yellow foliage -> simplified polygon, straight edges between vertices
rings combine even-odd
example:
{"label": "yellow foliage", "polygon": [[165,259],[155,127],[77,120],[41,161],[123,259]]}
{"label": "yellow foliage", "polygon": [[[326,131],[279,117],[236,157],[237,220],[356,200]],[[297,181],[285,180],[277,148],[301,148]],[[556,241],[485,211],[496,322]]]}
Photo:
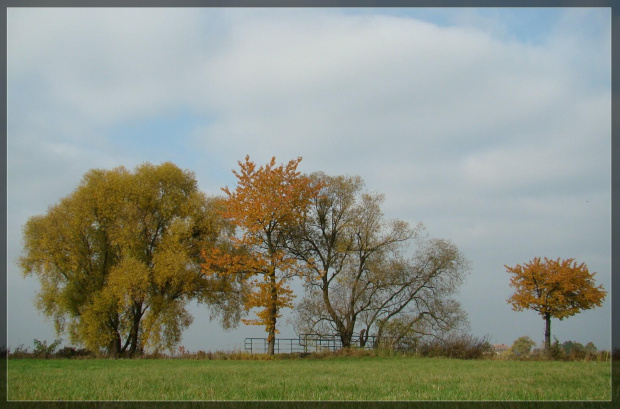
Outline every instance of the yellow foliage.
{"label": "yellow foliage", "polygon": [[149,268],[142,262],[133,258],[126,258],[110,269],[108,280],[108,287],[115,298],[122,301],[123,305],[129,306],[134,302],[139,303],[144,301],[147,297],[150,283],[149,276]]}
{"label": "yellow foliage", "polygon": [[[32,217],[24,227],[24,255],[19,259],[23,275],[35,274],[42,285],[36,306],[55,321],[57,330],[69,332],[75,344],[84,344],[94,350],[106,349],[111,352],[135,351],[145,345],[168,346],[178,341],[181,330],[187,326],[190,319],[184,308],[189,299],[200,295],[203,301],[225,303],[226,293],[233,287],[219,286],[217,295],[202,294],[214,290],[205,280],[200,268],[200,252],[211,247],[223,230],[229,231],[230,227],[220,214],[222,199],[208,198],[199,191],[193,173],[182,170],[171,163],[156,165],[144,163],[131,172],[122,167],[111,170],[91,170],[85,175],[77,189],[48,210],[46,215]],[[232,306],[227,305],[223,313],[233,315]]]}

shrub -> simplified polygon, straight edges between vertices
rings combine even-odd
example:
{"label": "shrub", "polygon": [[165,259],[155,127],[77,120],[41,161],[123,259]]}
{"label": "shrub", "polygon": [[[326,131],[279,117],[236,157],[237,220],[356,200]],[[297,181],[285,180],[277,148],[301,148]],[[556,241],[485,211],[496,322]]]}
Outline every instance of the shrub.
{"label": "shrub", "polygon": [[586,350],[584,346],[580,343],[571,341],[567,341],[563,343],[562,342],[562,347],[565,354],[567,355],[574,354],[581,355],[585,354]]}
{"label": "shrub", "polygon": [[610,361],[611,355],[612,354],[608,351],[603,351],[605,350],[601,351],[598,351],[596,354],[597,361],[602,362],[606,362]]}
{"label": "shrub", "polygon": [[67,359],[75,358],[79,358],[94,357],[94,354],[90,350],[86,349],[77,349],[73,347],[66,346],[59,350],[55,353],[55,357],[60,358],[69,358]]}
{"label": "shrub", "polygon": [[454,357],[462,359],[479,359],[487,352],[491,350],[491,346],[488,341],[488,337],[478,338],[471,335],[461,335],[448,340],[448,346],[450,350],[450,357]]}
{"label": "shrub", "polygon": [[531,349],[536,343],[528,336],[523,336],[515,340],[511,348],[511,350],[515,355],[519,356],[523,355],[527,355],[530,353]]}
{"label": "shrub", "polygon": [[63,340],[58,339],[48,346],[46,341],[40,341],[37,339],[33,340],[35,348],[33,353],[36,358],[45,357],[43,358],[47,359],[53,356],[54,352]]}
{"label": "shrub", "polygon": [[21,344],[17,347],[16,347],[14,351],[9,351],[9,357],[18,359],[33,358],[33,353],[29,352],[29,348],[23,346],[25,345]]}
{"label": "shrub", "polygon": [[549,350],[546,351],[546,354],[549,359],[556,360],[567,360],[567,357],[562,346],[559,343],[558,339],[554,337],[554,341],[550,346]]}
{"label": "shrub", "polygon": [[134,357],[144,359],[166,359],[170,357],[164,352],[159,351],[161,350],[156,349],[153,351],[148,351],[148,352],[141,349],[137,351]]}
{"label": "shrub", "polygon": [[487,336],[480,338],[475,337],[471,335],[463,334],[449,337],[443,340],[435,339],[419,342],[417,350],[418,355],[429,357],[443,357],[463,359],[478,359],[483,357],[486,353],[491,351],[491,346],[488,341],[489,337]]}
{"label": "shrub", "polygon": [[209,360],[213,359],[213,356],[211,352],[209,351],[208,353],[202,350],[200,350],[195,353],[189,355],[194,359],[209,359]]}
{"label": "shrub", "polygon": [[597,348],[592,342],[588,342],[584,347],[587,352],[597,352]]}

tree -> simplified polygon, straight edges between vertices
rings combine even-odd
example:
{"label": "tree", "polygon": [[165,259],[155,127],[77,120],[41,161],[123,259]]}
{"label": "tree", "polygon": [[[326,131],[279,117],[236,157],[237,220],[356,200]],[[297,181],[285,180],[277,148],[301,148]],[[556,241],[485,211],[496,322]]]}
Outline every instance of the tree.
{"label": "tree", "polygon": [[299,275],[297,260],[288,253],[286,244],[291,226],[298,225],[313,197],[317,194],[319,187],[311,185],[309,179],[296,170],[302,158],[293,159],[286,165],[276,166],[275,156],[268,165],[259,167],[246,156],[245,162],[239,161],[240,171],[233,171],[238,180],[237,188],[232,192],[227,187],[223,189],[227,196],[223,209],[222,215],[241,231],[241,235],[229,235],[228,240],[228,251],[222,251],[217,248],[203,252],[203,271],[211,275],[242,277],[252,290],[246,296],[244,305],[246,312],[258,307],[257,319],[243,321],[250,325],[264,325],[268,336],[268,354],[275,353],[275,336],[277,332],[277,321],[283,308],[292,307],[293,294],[287,283],[293,277]]}
{"label": "tree", "polygon": [[595,353],[597,352],[597,348],[591,341],[587,343],[584,348],[586,352],[591,353]]}
{"label": "tree", "polygon": [[[298,307],[298,332],[337,332],[344,347],[350,347],[354,334],[363,328],[360,344],[366,343],[371,329],[376,329],[376,340],[380,341],[390,321],[398,320],[399,325],[390,325],[390,334],[401,338],[423,328],[427,330],[434,326],[447,330],[463,323],[464,315],[457,302],[449,299],[461,282],[469,263],[454,245],[444,240],[426,239],[421,234],[424,227],[420,224],[413,229],[405,222],[398,220],[385,220],[381,210],[383,195],[364,192],[362,178],[341,176],[331,177],[319,172],[310,176],[313,183],[321,186],[320,194],[313,198],[311,205],[294,234],[290,250],[297,258],[305,263],[308,278],[306,284],[307,294]],[[414,240],[418,246],[415,255],[408,259],[404,254],[407,244]],[[403,330],[394,334],[395,327]]]}
{"label": "tree", "polygon": [[552,260],[545,257],[544,260],[535,257],[531,262],[513,267],[505,266],[508,273],[512,274],[510,284],[516,291],[507,301],[515,311],[530,309],[538,312],[545,321],[545,349],[549,350],[551,343],[551,318],[563,319],[575,315],[583,310],[600,307],[606,294],[602,285],[595,287],[594,273],[589,273],[587,266],[583,263],[578,265],[572,258],[564,260]]}
{"label": "tree", "polygon": [[512,352],[516,355],[526,355],[530,353],[531,349],[536,343],[528,336],[523,336],[515,340],[511,348]]}
{"label": "tree", "polygon": [[391,258],[392,268],[380,267],[379,273],[380,279],[374,279],[379,289],[372,297],[372,302],[369,307],[362,315],[367,334],[374,324],[376,328],[376,342],[382,342],[384,329],[394,318],[398,318],[401,325],[396,327],[398,331],[392,326],[390,335],[394,344],[404,337],[438,336],[442,337],[456,329],[465,329],[467,322],[466,315],[457,301],[451,298],[463,281],[465,272],[469,269],[469,263],[452,242],[440,239],[428,239],[424,237],[415,237],[416,251],[411,259]]}
{"label": "tree", "polygon": [[54,320],[57,333],[68,332],[72,341],[97,352],[103,349],[112,355],[126,354],[131,356],[145,347],[170,348],[179,341],[182,330],[191,323],[192,318],[185,308],[186,302],[196,297],[202,302],[214,304],[229,324],[234,318],[234,297],[228,300],[235,284],[222,280],[214,280],[202,275],[199,266],[201,249],[211,246],[228,225],[217,215],[218,199],[208,198],[199,191],[193,174],[167,162],[158,166],[146,163],[137,167],[133,173],[121,167],[110,170],[92,170],[86,173],[77,189],[48,210],[47,214],[30,218],[24,228],[24,255],[19,259],[23,275],[36,275],[41,285],[37,300],[37,307]]}
{"label": "tree", "polygon": [[581,343],[569,340],[561,344],[562,347],[565,354],[567,355],[576,354],[574,355],[581,354],[585,354],[586,350],[586,349]]}

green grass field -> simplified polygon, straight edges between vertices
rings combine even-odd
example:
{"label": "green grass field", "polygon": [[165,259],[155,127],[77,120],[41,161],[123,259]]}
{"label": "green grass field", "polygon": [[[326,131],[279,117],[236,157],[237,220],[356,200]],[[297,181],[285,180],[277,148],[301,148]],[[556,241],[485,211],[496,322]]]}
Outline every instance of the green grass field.
{"label": "green grass field", "polygon": [[610,362],[501,361],[481,360],[468,361],[434,358],[370,357],[357,358],[344,357],[331,359],[313,359],[254,361],[164,359],[158,360],[105,360],[101,359],[65,360],[8,359],[8,400],[119,400],[123,401],[216,400],[247,400],[254,401],[271,400],[312,401],[335,400],[396,400],[400,401],[465,400],[469,401],[488,400],[512,401],[533,400],[611,400],[611,383]]}

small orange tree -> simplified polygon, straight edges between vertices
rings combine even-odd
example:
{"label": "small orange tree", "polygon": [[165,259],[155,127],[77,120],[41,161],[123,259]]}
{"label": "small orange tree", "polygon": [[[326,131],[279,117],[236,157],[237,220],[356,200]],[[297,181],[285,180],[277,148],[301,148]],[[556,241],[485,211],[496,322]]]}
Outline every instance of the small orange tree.
{"label": "small orange tree", "polygon": [[530,309],[538,312],[545,319],[545,348],[549,351],[551,334],[551,317],[561,319],[577,314],[582,310],[600,307],[606,294],[602,285],[595,287],[594,277],[595,273],[589,273],[587,266],[583,263],[577,265],[574,259],[556,260],[534,258],[531,262],[513,267],[505,266],[508,272],[512,274],[510,285],[515,288],[515,292],[507,301],[515,311]]}
{"label": "small orange tree", "polygon": [[275,345],[276,323],[282,308],[292,307],[293,294],[286,281],[300,274],[297,260],[286,251],[289,229],[298,224],[310,203],[311,198],[318,194],[320,187],[312,184],[308,178],[296,170],[302,158],[293,159],[286,165],[276,166],[275,156],[268,165],[257,167],[246,155],[245,162],[239,161],[240,171],[233,171],[238,180],[237,188],[232,192],[226,187],[222,189],[227,195],[222,215],[240,229],[242,233],[229,237],[229,252],[216,248],[203,251],[203,271],[212,274],[224,275],[239,274],[252,290],[246,297],[244,305],[246,312],[254,308],[261,308],[255,320],[242,320],[250,325],[264,325],[268,334],[268,354],[274,354]]}

